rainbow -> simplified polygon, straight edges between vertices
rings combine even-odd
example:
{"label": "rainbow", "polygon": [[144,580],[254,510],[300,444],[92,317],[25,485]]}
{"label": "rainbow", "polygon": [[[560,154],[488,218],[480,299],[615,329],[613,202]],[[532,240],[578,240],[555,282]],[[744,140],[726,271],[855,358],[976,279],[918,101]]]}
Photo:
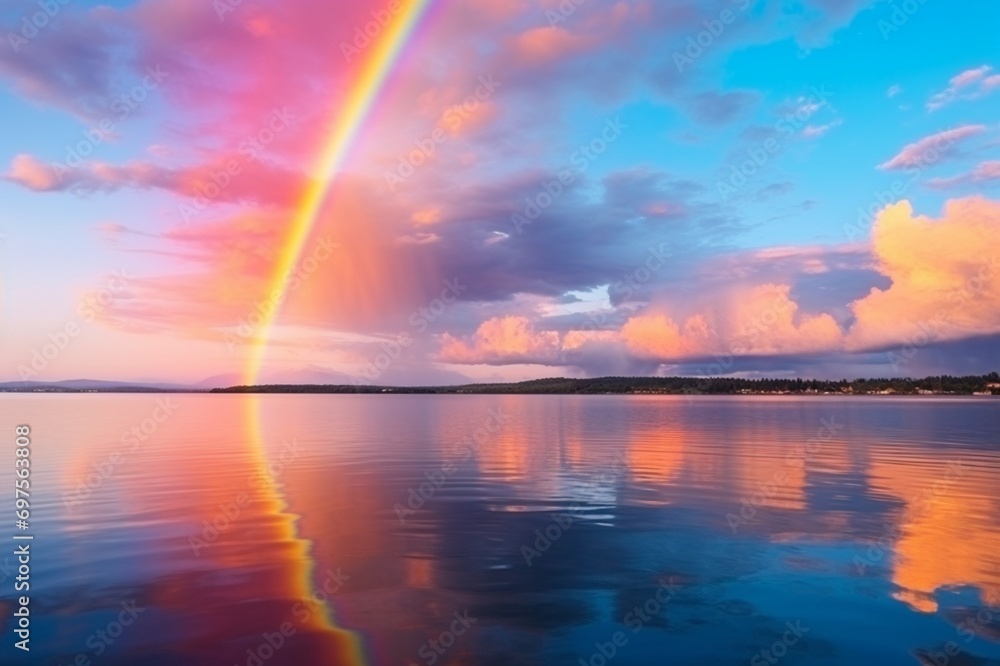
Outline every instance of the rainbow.
{"label": "rainbow", "polygon": [[[332,121],[328,139],[313,172],[317,175],[307,189],[296,211],[285,239],[281,244],[278,261],[269,282],[271,286],[265,293],[280,293],[279,303],[285,299],[290,275],[299,261],[334,179],[338,174],[374,103],[378,98],[396,62],[433,0],[400,0],[400,9],[385,26],[382,32],[374,37],[369,52],[340,110]],[[250,342],[251,352],[243,383],[250,385],[256,384],[262,368],[270,333],[279,310],[276,306],[257,328]]]}

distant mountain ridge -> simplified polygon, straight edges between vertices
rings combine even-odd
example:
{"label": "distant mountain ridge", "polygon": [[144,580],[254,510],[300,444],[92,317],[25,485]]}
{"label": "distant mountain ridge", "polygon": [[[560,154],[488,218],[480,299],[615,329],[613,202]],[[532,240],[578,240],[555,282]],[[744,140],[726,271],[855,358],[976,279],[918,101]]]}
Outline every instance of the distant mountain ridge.
{"label": "distant mountain ridge", "polygon": [[36,391],[43,390],[60,391],[101,391],[105,392],[118,391],[182,391],[189,390],[193,387],[181,384],[149,382],[127,382],[103,380],[79,379],[51,382],[29,381],[16,381],[0,383],[0,391]]}
{"label": "distant mountain ridge", "polygon": [[[47,382],[41,381],[18,381],[0,382],[0,391],[13,392],[26,392],[49,391],[53,392],[90,391],[106,392],[113,391],[130,392],[155,390],[160,391],[199,392],[236,386],[245,381],[245,377],[239,373],[226,373],[212,376],[191,384],[150,381],[128,381],[77,379]],[[318,367],[307,367],[298,369],[278,371],[265,374],[260,380],[261,384],[278,385],[370,385],[372,380]],[[387,372],[378,378],[383,382],[395,385],[409,386],[421,383],[404,368],[393,368],[394,372]],[[431,375],[432,381],[444,385],[456,385],[470,383],[470,379],[460,374],[446,371],[439,371]]]}

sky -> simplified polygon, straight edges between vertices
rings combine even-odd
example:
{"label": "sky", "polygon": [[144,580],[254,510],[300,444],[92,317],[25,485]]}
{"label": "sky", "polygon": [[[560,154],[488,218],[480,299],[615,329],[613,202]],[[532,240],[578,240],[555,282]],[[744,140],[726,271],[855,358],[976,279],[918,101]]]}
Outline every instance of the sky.
{"label": "sky", "polygon": [[95,4],[79,0],[0,2],[0,107],[0,381],[95,379],[215,385],[277,381],[433,384],[613,375],[714,375],[834,378],[983,374],[997,369],[1000,315],[1000,4],[983,2],[824,0],[323,0],[148,0]]}

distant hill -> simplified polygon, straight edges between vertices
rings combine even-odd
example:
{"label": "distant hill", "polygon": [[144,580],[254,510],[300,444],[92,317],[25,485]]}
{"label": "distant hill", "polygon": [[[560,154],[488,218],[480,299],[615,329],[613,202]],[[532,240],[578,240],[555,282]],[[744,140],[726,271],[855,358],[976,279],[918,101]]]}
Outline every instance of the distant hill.
{"label": "distant hill", "polygon": [[0,383],[0,391],[11,392],[37,392],[41,391],[60,392],[135,392],[190,391],[191,387],[179,384],[167,383],[154,383],[122,382],[102,380],[77,379],[53,382],[19,381]]}
{"label": "distant hill", "polygon": [[[350,383],[352,379],[351,375],[331,371],[323,369],[308,369],[281,371],[267,374],[263,379],[263,383],[274,384],[317,384]],[[239,373],[226,373],[207,378],[193,385],[196,388],[204,389],[221,388],[236,385],[244,379]]]}

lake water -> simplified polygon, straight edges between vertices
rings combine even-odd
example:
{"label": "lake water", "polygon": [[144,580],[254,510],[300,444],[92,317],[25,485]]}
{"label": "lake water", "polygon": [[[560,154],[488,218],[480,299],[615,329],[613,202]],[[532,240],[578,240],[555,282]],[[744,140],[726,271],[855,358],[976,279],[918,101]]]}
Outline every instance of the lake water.
{"label": "lake water", "polygon": [[[48,395],[0,395],[0,425],[7,440],[0,473],[7,518],[0,530],[0,660],[3,664],[244,666],[519,664],[558,665],[789,664],[999,664],[1000,656],[1000,402],[987,398],[695,397],[650,396]],[[31,425],[32,514],[28,531],[15,530],[13,512],[14,426]],[[14,533],[30,534],[30,654],[14,648],[15,576]]]}

